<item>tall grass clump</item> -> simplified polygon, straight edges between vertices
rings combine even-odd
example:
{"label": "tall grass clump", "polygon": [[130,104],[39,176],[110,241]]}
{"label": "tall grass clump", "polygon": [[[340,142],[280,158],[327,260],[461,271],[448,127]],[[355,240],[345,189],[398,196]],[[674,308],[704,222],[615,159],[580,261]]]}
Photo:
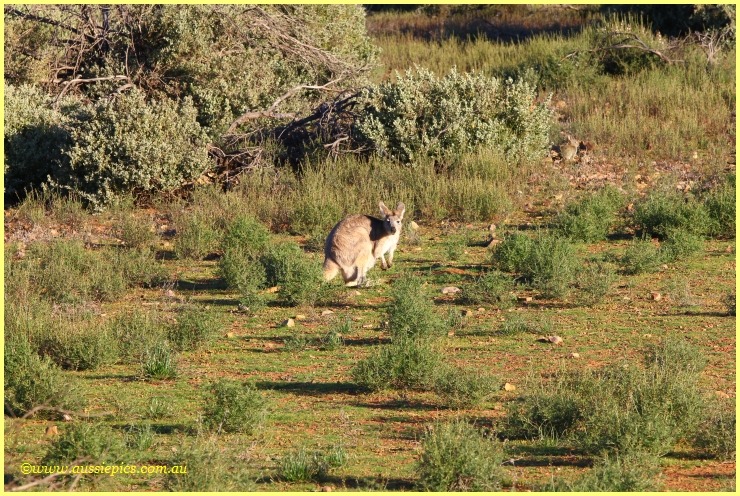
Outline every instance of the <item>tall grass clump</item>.
{"label": "tall grass clump", "polygon": [[703,359],[698,351],[686,343],[667,341],[646,351],[643,364],[614,364],[597,371],[561,371],[547,383],[534,384],[534,393],[522,399],[522,403],[511,406],[507,420],[507,432],[513,437],[537,438],[554,437],[567,440],[593,453],[608,449],[623,451],[644,451],[661,456],[672,450],[677,442],[688,438],[701,420],[704,399],[698,388],[699,373],[702,368]]}
{"label": "tall grass clump", "polygon": [[559,232],[571,239],[590,243],[605,239],[615,224],[617,217],[617,211],[622,200],[621,195],[615,188],[606,187],[579,200],[568,204],[555,220],[555,225]]}
{"label": "tall grass clump", "polygon": [[133,310],[126,310],[112,317],[106,325],[107,333],[113,336],[113,340],[117,343],[120,356],[125,362],[139,361],[146,350],[158,342],[164,340],[166,333],[166,327],[161,317],[154,311],[145,312]]}
{"label": "tall grass clump", "polygon": [[512,307],[516,301],[516,297],[513,293],[514,287],[514,281],[510,276],[498,271],[494,270],[485,272],[478,277],[471,283],[465,284],[462,288],[459,299],[464,304],[478,305],[483,304],[491,304],[500,309],[504,310]]}
{"label": "tall grass clump", "polygon": [[619,259],[619,264],[624,272],[629,275],[639,274],[658,270],[664,262],[664,254],[656,243],[653,243],[650,238],[643,237],[633,239],[627,247],[624,253]]}
{"label": "tall grass clump", "polygon": [[577,285],[579,291],[577,299],[579,304],[587,306],[593,306],[600,302],[604,299],[616,282],[618,277],[615,269],[613,265],[609,263],[596,260],[593,260],[588,262],[578,270]]}
{"label": "tall grass clump", "polygon": [[493,254],[492,259],[494,266],[501,270],[518,273],[522,278],[547,297],[558,298],[568,295],[575,280],[580,263],[576,255],[575,248],[569,240],[561,236],[544,231],[539,231],[533,239],[518,233],[508,237],[497,247]]}
{"label": "tall grass clump", "polygon": [[114,463],[119,464],[127,460],[124,443],[121,436],[108,425],[83,422],[74,422],[63,429],[59,437],[52,442],[41,462],[49,464],[69,463],[85,459],[92,464]]}
{"label": "tall grass clump", "polygon": [[453,408],[467,408],[479,406],[497,390],[498,380],[492,376],[477,370],[470,370],[453,367],[445,367],[438,375],[433,386],[434,392],[443,400],[445,404]]}
{"label": "tall grass clump", "polygon": [[110,331],[104,327],[100,328],[97,322],[89,318],[77,319],[63,316],[54,319],[56,325],[48,330],[47,334],[38,341],[38,352],[40,356],[47,357],[63,369],[78,370],[94,370],[104,365],[115,363],[119,357],[119,345]]}
{"label": "tall grass clump", "polygon": [[691,439],[693,445],[705,456],[722,460],[734,460],[736,456],[736,412],[732,405],[723,405],[716,402],[709,405],[704,413],[703,417]]}
{"label": "tall grass clump", "polygon": [[179,215],[175,222],[177,233],[174,243],[174,252],[178,259],[183,259],[200,260],[217,250],[220,236],[219,232],[212,224],[212,220],[197,212]]}
{"label": "tall grass clump", "polygon": [[337,445],[325,450],[310,450],[305,447],[300,448],[287,454],[281,458],[279,465],[279,477],[283,480],[290,482],[300,482],[319,481],[327,475],[331,470],[339,468],[346,464],[348,457],[347,453],[341,446]]}
{"label": "tall grass clump", "polygon": [[140,360],[142,375],[147,378],[158,380],[174,379],[178,375],[177,366],[177,357],[171,346],[167,341],[161,340],[152,343],[145,347]]}
{"label": "tall grass clump", "polygon": [[247,434],[252,434],[261,427],[265,420],[268,412],[268,403],[266,398],[251,384],[233,380],[221,379],[210,385],[204,394],[204,409],[202,417],[204,426],[218,433],[225,432],[239,432]]}
{"label": "tall grass clump", "polygon": [[428,429],[422,440],[422,453],[417,463],[418,486],[421,491],[500,491],[505,473],[501,465],[504,459],[504,447],[497,439],[483,435],[480,431],[463,420],[456,420],[448,423],[437,424]]}
{"label": "tall grass clump", "polygon": [[388,324],[393,339],[409,337],[430,337],[443,335],[444,330],[443,321],[435,312],[433,301],[424,293],[424,286],[420,278],[409,277],[395,280],[391,292],[392,301],[387,308]]}

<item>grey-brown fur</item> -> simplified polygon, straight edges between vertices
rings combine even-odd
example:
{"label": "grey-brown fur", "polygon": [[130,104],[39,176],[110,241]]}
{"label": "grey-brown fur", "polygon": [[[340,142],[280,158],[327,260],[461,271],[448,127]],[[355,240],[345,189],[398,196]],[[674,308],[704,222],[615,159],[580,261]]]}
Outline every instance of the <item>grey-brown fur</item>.
{"label": "grey-brown fur", "polygon": [[[327,282],[341,272],[345,284],[362,286],[366,284],[368,270],[373,267],[377,259],[381,258],[381,267],[385,270],[392,266],[394,252],[400,237],[405,206],[401,201],[394,211],[390,211],[381,201],[379,205],[382,215],[381,219],[365,215],[351,215],[344,218],[333,228],[328,237],[325,245],[324,278]],[[388,253],[388,262],[384,257]]]}

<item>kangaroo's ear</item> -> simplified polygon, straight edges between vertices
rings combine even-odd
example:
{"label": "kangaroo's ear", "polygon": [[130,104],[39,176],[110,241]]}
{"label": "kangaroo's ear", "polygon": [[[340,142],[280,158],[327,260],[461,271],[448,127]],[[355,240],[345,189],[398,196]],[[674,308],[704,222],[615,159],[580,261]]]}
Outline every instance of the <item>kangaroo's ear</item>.
{"label": "kangaroo's ear", "polygon": [[382,215],[384,217],[390,216],[391,214],[390,210],[388,209],[384,203],[385,202],[380,201],[379,203],[379,207]]}
{"label": "kangaroo's ear", "polygon": [[405,212],[405,206],[403,202],[399,202],[396,208],[395,213],[400,219],[402,219]]}

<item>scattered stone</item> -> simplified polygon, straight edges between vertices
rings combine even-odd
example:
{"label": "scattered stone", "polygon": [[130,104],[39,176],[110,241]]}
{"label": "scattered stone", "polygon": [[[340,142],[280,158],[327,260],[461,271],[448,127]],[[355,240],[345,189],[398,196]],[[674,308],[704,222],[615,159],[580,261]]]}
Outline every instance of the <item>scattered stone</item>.
{"label": "scattered stone", "polygon": [[480,313],[482,313],[486,311],[487,310],[483,307],[480,307],[476,310]]}
{"label": "scattered stone", "polygon": [[320,488],[320,492],[332,492],[333,490],[334,489],[330,486],[323,486]]}
{"label": "scattered stone", "polygon": [[447,336],[450,337],[454,337],[455,333],[455,331],[450,330],[449,332],[448,330]]}
{"label": "scattered stone", "polygon": [[358,290],[356,290],[352,293],[356,296],[360,296],[362,293]]}
{"label": "scattered stone", "polygon": [[322,311],[321,316],[326,316],[334,314],[335,313],[331,310],[327,310],[329,309]]}
{"label": "scattered stone", "polygon": [[165,291],[165,296],[169,298],[175,298],[177,297],[175,293],[172,289],[169,289]]}
{"label": "scattered stone", "polygon": [[718,390],[719,391],[715,391],[715,395],[720,398],[727,399],[731,398],[730,397],[726,392]]}
{"label": "scattered stone", "polygon": [[295,322],[294,319],[290,318],[289,318],[280,325],[283,327],[293,327],[295,326]]}
{"label": "scattered stone", "polygon": [[655,301],[659,301],[662,300],[662,297],[661,293],[653,291],[653,292],[650,293],[650,298]]}
{"label": "scattered stone", "polygon": [[507,383],[504,384],[503,389],[506,391],[514,391],[517,389],[515,385],[512,384],[507,382]]}
{"label": "scattered stone", "polygon": [[580,354],[576,352],[573,352],[569,354],[570,359],[571,358],[576,359],[580,358]]}
{"label": "scattered stone", "polygon": [[68,422],[72,421],[73,420],[71,416],[69,414],[65,413],[64,413],[62,417],[63,421]]}
{"label": "scattered stone", "polygon": [[362,327],[364,329],[371,329],[375,326],[372,324],[363,324]]}
{"label": "scattered stone", "polygon": [[560,337],[556,335],[553,335],[548,337],[548,341],[553,344],[558,345],[562,344],[563,343],[563,339]]}
{"label": "scattered stone", "polygon": [[473,311],[469,309],[465,309],[463,312],[463,316],[466,317],[471,317],[474,313]]}
{"label": "scattered stone", "polygon": [[226,338],[231,339],[235,337],[235,333],[233,332],[227,332],[225,335]]}
{"label": "scattered stone", "polygon": [[732,253],[734,251],[734,247],[732,245],[728,245],[725,250],[726,253]]}
{"label": "scattered stone", "polygon": [[533,297],[531,296],[522,296],[518,297],[518,300],[524,302],[531,302],[533,301]]}
{"label": "scattered stone", "polygon": [[307,317],[306,316],[302,314],[299,314],[295,316],[295,320],[301,321],[306,320]]}
{"label": "scattered stone", "polygon": [[58,427],[55,425],[51,425],[46,427],[45,434],[47,436],[55,436],[59,434],[58,431]]}
{"label": "scattered stone", "polygon": [[275,286],[268,288],[264,291],[267,293],[271,293],[269,294],[276,293],[279,289],[279,287],[278,286]]}
{"label": "scattered stone", "polygon": [[441,292],[444,294],[453,294],[457,293],[461,291],[460,288],[453,286],[450,286],[442,288]]}
{"label": "scattered stone", "polygon": [[666,270],[670,267],[666,264],[662,264],[661,268],[664,270]]}
{"label": "scattered stone", "polygon": [[412,221],[411,221],[409,225],[410,229],[414,231],[418,230],[419,229],[419,225],[416,222]]}

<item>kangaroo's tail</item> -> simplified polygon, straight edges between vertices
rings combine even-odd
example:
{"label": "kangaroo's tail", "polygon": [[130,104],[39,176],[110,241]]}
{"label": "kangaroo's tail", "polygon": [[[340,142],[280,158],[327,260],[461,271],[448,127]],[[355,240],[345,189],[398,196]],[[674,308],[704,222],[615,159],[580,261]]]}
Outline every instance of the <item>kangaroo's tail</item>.
{"label": "kangaroo's tail", "polygon": [[326,257],[323,266],[323,276],[324,280],[328,282],[334,278],[338,274],[340,267],[333,259]]}

